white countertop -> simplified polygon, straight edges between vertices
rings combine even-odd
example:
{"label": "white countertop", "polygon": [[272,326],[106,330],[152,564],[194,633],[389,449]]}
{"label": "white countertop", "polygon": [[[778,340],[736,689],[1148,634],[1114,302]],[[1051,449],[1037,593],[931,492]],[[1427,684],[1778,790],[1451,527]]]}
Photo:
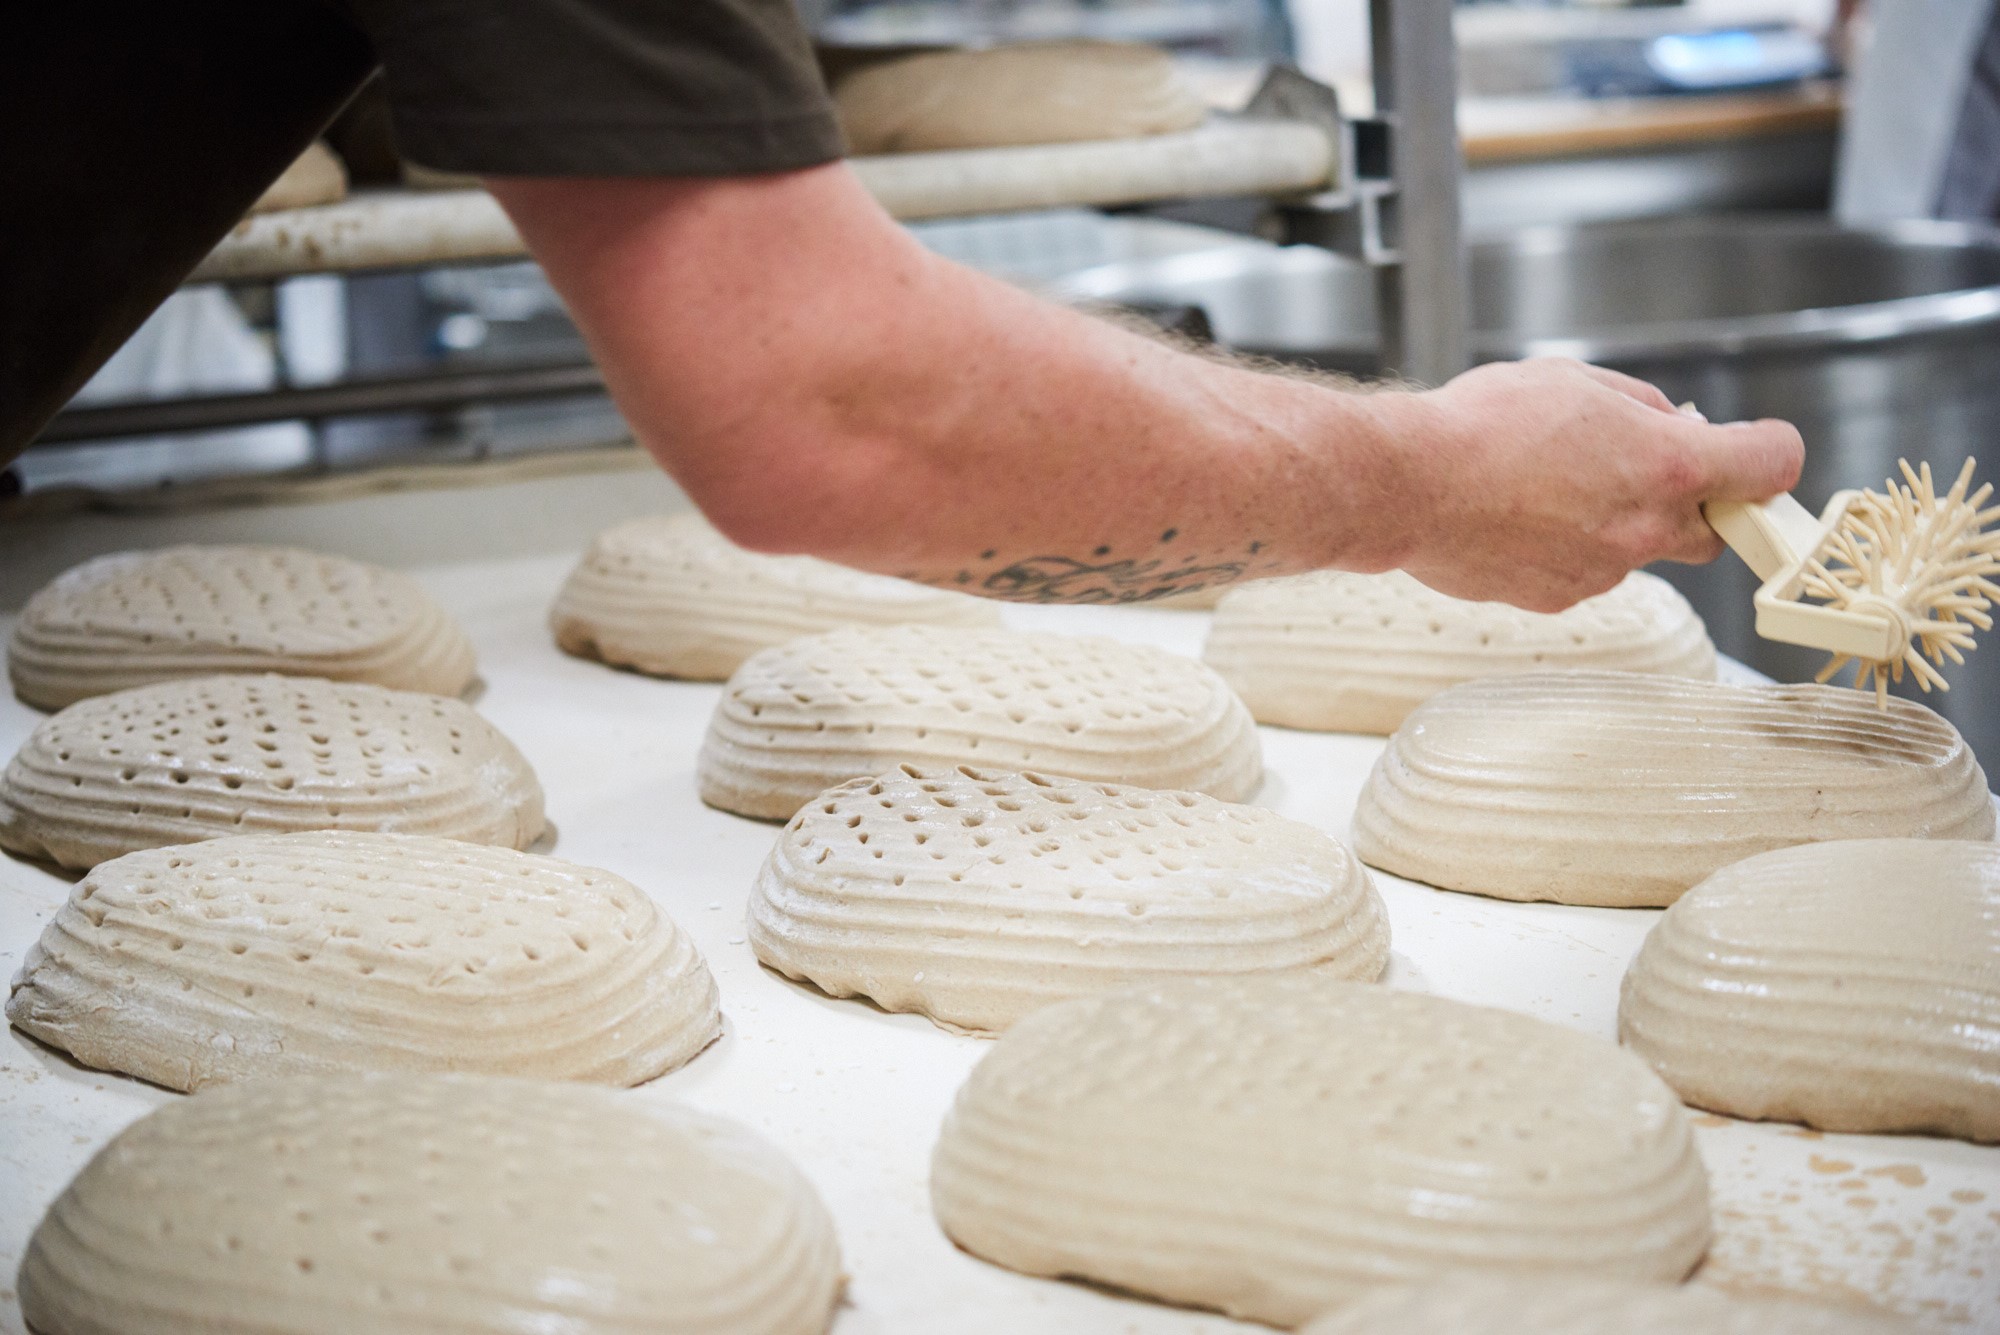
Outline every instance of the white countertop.
{"label": "white countertop", "polygon": [[[728,1026],[724,1038],[685,1068],[635,1091],[633,1098],[681,1098],[752,1124],[790,1152],[825,1195],[837,1220],[851,1284],[839,1335],[970,1335],[1054,1331],[1139,1335],[1264,1329],[1062,1283],[1020,1277],[956,1251],[933,1223],[926,1196],[927,1157],[949,1100],[987,1042],[942,1032],[923,1019],[829,998],[760,968],[744,940],[745,895],[777,829],[705,808],[696,798],[693,762],[718,686],[656,681],[560,655],[543,625],[546,609],[571,559],[539,556],[415,567],[413,571],[467,626],[478,648],[486,687],[476,706],[522,748],[546,785],[558,856],[611,869],[647,890],[695,939],[717,977]],[[2000,1148],[1924,1138],[1839,1136],[1700,1115],[1695,1119],[1712,1182],[1717,1237],[1698,1281],[1740,1289],[1776,1289],[1877,1302],[1950,1329],[2000,1331]],[[1392,985],[1508,1007],[1611,1038],[1620,977],[1657,912],[1514,904],[1439,891],[1378,875],[1393,925]],[[0,1042],[0,1330],[21,1329],[11,1282],[28,1235],[48,1202],[106,1138],[174,1094],[85,1068],[9,1030]],[[1380,739],[1263,729],[1269,776],[1258,802],[1342,835]],[[1017,608],[1008,615],[1021,626],[1102,633],[1196,653],[1208,618],[1183,611]],[[70,888],[64,877],[0,857],[0,965],[9,975]],[[0,699],[0,755],[10,755],[41,716],[10,698]]]}

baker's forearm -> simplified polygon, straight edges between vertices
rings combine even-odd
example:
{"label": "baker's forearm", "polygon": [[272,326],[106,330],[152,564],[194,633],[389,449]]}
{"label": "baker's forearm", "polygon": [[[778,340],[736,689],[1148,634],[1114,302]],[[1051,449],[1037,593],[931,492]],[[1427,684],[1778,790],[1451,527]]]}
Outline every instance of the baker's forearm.
{"label": "baker's forearm", "polygon": [[838,165],[769,177],[712,180],[498,181],[490,183],[578,319],[633,430],[725,532],[753,548],[807,553],[1001,597],[1058,601],[1128,600],[1305,567],[1404,568],[1444,591],[1550,611],[1614,584],[1629,568],[1660,558],[1705,560],[1720,549],[1699,508],[1706,499],[1761,499],[1795,482],[1803,453],[1796,432],[1779,422],[1715,427],[1677,415],[1656,389],[1611,372],[1550,360],[1483,368],[1429,393],[1354,394],[1206,360],[1047,303],[927,254],[875,207],[849,172]]}
{"label": "baker's forearm", "polygon": [[[918,253],[909,279],[853,337],[798,348],[788,364],[819,368],[780,394],[726,451],[742,457],[769,449],[769,458],[709,496],[715,516],[748,543],[771,550],[810,551],[852,564],[1018,600],[1122,600],[1325,565],[1386,568],[1398,559],[1381,500],[1395,490],[1390,434],[1369,400],[1191,357],[1121,327],[1054,307],[981,275]],[[872,289],[849,292],[862,313],[883,297]],[[768,480],[781,469],[791,475],[774,493]]]}
{"label": "baker's forearm", "polygon": [[[1384,426],[1370,400],[1192,358],[1115,325],[1067,311],[927,253],[883,220],[837,167],[819,189],[798,193],[796,218],[721,205],[712,219],[665,208],[648,223],[539,249],[576,311],[636,432],[724,530],[754,548],[802,552],[1002,597],[1037,600],[1133,599],[1237,578],[1331,564],[1382,567],[1396,563],[1383,499],[1395,489]],[[529,235],[562,226],[500,186]],[[757,259],[738,265],[716,255],[717,238]]]}

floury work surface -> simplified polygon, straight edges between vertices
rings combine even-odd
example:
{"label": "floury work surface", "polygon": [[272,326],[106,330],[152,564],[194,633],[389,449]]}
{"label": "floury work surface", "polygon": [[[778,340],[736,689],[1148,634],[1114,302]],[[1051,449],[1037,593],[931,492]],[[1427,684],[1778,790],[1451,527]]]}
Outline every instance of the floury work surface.
{"label": "floury work surface", "polygon": [[[747,1122],[783,1147],[822,1191],[836,1218],[851,1287],[835,1329],[842,1335],[1053,1332],[1167,1333],[1265,1329],[1063,1283],[1015,1276],[955,1250],[935,1226],[928,1203],[927,1162],[943,1113],[988,1041],[945,1033],[922,1018],[832,999],[760,968],[744,938],[746,894],[778,828],[709,810],[695,796],[694,759],[719,687],[654,680],[561,655],[546,628],[546,611],[573,556],[532,556],[410,568],[471,631],[486,686],[476,707],[525,751],[546,787],[557,856],[613,870],[643,888],[696,939],[720,985],[726,1035],[686,1067],[631,1093],[634,1099],[681,1099]],[[1695,1116],[1712,1184],[1715,1238],[1698,1282],[1876,1302],[1945,1329],[2000,1331],[2000,1149],[1926,1138],[1845,1136]],[[1390,985],[1510,1008],[1610,1038],[1614,1032],[1619,980],[1657,912],[1494,902],[1378,876],[1393,928]],[[28,1235],[47,1204],[99,1146],[136,1117],[176,1095],[117,1076],[87,1070],[9,1029],[0,1057],[0,1329],[21,1329],[12,1280]],[[1254,801],[1343,836],[1380,739],[1262,729],[1269,775]],[[1008,608],[1019,627],[1094,633],[1197,653],[1208,617],[1185,611]],[[16,860],[0,860],[0,966],[10,974],[70,889],[66,879]],[[0,754],[10,754],[42,716],[9,697],[0,702]]]}

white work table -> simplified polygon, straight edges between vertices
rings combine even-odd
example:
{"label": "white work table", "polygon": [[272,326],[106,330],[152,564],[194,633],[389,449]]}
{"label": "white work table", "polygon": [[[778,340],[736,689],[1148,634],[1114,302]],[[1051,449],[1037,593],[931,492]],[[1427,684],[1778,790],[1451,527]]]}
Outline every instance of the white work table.
{"label": "white work table", "polygon": [[[988,1042],[946,1033],[923,1019],[829,998],[759,967],[744,939],[745,896],[778,828],[705,808],[695,795],[694,760],[718,686],[659,681],[566,657],[554,648],[543,618],[571,558],[547,555],[416,566],[413,571],[471,631],[486,684],[476,706],[525,751],[546,787],[557,856],[610,869],[646,889],[695,939],[719,982],[726,1035],[686,1067],[631,1093],[634,1099],[682,1099],[750,1123],[792,1155],[832,1206],[851,1283],[839,1335],[1021,1335],[1026,1332],[1176,1333],[1263,1329],[1064,1283],[1023,1278],[956,1251],[934,1224],[927,1201],[927,1159],[945,1108]],[[1712,1185],[1716,1239],[1698,1281],[1740,1290],[1777,1289],[1879,1303],[1949,1329],[2000,1330],[2000,1149],[1926,1138],[1839,1136],[1696,1115]],[[1611,1038],[1621,975],[1657,912],[1503,903],[1378,876],[1394,928],[1390,985],[1514,1009]],[[28,1236],[46,1205],[97,1148],[137,1116],[179,1095],[88,1069],[10,1030],[0,1042],[0,1329],[21,1329],[12,1281]],[[1263,729],[1269,777],[1256,801],[1342,836],[1380,739]],[[1196,654],[1208,617],[1156,610],[1009,609],[1016,625],[1113,635]],[[0,968],[9,974],[69,891],[69,880],[18,860],[0,859]],[[42,716],[10,698],[0,699],[0,757],[9,756]]]}

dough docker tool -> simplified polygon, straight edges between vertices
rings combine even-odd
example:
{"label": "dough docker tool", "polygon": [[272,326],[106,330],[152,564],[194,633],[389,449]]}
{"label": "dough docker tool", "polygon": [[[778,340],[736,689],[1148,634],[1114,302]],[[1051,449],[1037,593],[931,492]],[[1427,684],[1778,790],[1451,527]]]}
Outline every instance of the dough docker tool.
{"label": "dough docker tool", "polygon": [[1974,461],[1968,458],[1949,489],[1940,496],[1928,463],[1916,469],[1899,460],[1903,482],[1888,480],[1886,492],[1847,489],[1835,493],[1817,518],[1788,492],[1761,503],[1709,502],[1702,509],[1708,522],[1763,582],[1754,596],[1757,634],[1767,639],[1827,651],[1833,656],[1815,679],[1825,683],[1851,663],[1857,690],[1873,686],[1879,707],[1886,709],[1888,685],[1902,680],[1906,669],[1924,691],[1949,689],[1939,669],[1948,660],[1961,666],[1978,630],[1992,630],[1991,606],[2000,596],[2000,532],[1982,532],[2000,516],[2000,506],[1983,509],[1995,490],[1990,482],[1971,491]]}

